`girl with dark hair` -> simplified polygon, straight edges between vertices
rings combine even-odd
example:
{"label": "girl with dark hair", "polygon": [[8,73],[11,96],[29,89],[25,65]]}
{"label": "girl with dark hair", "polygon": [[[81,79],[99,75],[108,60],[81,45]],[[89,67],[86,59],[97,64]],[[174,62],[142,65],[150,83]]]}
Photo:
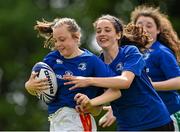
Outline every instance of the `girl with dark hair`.
{"label": "girl with dark hair", "polygon": [[[96,86],[100,88],[109,88],[121,90],[122,96],[118,99],[111,102],[111,106],[117,122],[117,131],[141,131],[139,130],[147,131],[151,131],[155,130],[160,131],[173,131],[174,127],[168,111],[165,105],[154,89],[146,73],[145,68],[145,63],[141,54],[137,47],[145,48],[153,40],[149,36],[141,26],[137,26],[130,24],[124,27],[121,21],[117,18],[113,16],[109,15],[104,15],[95,21],[94,25],[96,32],[96,39],[98,44],[102,48],[103,52],[100,57],[117,75],[113,77],[88,77],[68,76],[64,76],[64,79],[70,81],[65,83],[65,85],[70,85],[75,84],[69,89],[81,89],[88,86]],[[78,93],[75,97],[76,102],[84,107],[91,107],[96,106],[102,104],[101,99],[97,97],[93,99],[89,99],[85,94]]]}

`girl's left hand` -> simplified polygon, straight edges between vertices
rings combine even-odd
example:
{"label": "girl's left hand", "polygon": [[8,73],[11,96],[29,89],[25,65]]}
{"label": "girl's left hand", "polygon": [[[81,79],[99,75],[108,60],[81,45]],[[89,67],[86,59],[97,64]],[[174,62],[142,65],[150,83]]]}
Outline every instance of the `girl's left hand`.
{"label": "girl's left hand", "polygon": [[111,126],[116,120],[116,118],[113,114],[113,112],[111,106],[104,106],[103,109],[104,110],[108,111],[107,112],[104,116],[100,118],[99,122],[99,126],[102,126],[103,128]]}

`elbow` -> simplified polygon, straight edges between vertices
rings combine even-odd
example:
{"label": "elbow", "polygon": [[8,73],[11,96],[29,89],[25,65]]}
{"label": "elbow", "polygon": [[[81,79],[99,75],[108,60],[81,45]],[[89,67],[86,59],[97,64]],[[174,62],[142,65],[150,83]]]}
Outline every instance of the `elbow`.
{"label": "elbow", "polygon": [[131,83],[127,81],[125,81],[122,85],[122,89],[129,89],[131,85]]}
{"label": "elbow", "polygon": [[124,89],[129,89],[130,88],[130,84],[126,84],[125,86],[124,84]]}
{"label": "elbow", "polygon": [[133,79],[130,79],[126,78],[126,80],[124,82],[124,89],[129,89],[133,81]]}
{"label": "elbow", "polygon": [[116,90],[127,89],[131,88],[130,87],[130,85],[123,85],[115,87],[110,87]]}
{"label": "elbow", "polygon": [[125,89],[127,89],[131,86],[127,83],[122,83],[119,85],[117,85],[113,87],[110,87],[116,90]]}
{"label": "elbow", "polygon": [[117,89],[126,89],[130,88],[131,84],[133,80],[134,79],[130,79],[126,77],[119,77],[121,78],[117,78],[119,79],[117,84],[119,84],[115,87],[113,88]]}

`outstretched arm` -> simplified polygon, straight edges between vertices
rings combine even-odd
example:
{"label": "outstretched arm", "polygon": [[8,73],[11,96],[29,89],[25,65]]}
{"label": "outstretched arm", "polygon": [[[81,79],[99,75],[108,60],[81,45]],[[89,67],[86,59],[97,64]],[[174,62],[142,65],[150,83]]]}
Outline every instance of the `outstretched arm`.
{"label": "outstretched arm", "polygon": [[180,77],[176,77],[176,78],[169,79],[165,81],[156,82],[152,82],[153,87],[158,91],[162,91],[175,90],[180,90]]}
{"label": "outstretched arm", "polygon": [[121,93],[120,90],[112,89],[110,89],[110,88],[106,90],[103,94],[92,99],[90,101],[92,105],[93,106],[97,106],[112,102],[113,101],[121,97]]}
{"label": "outstretched arm", "polygon": [[92,113],[94,115],[98,115],[101,111],[101,109],[97,109],[97,107],[101,106],[103,104],[108,103],[117,99],[121,96],[121,92],[118,90],[111,89],[107,89],[103,94],[92,99],[89,99],[85,94],[81,94],[81,93],[76,94],[75,98],[74,98],[77,104],[81,106],[81,108],[85,109],[82,111],[88,111]]}
{"label": "outstretched arm", "polygon": [[121,75],[114,77],[84,77],[68,76],[63,76],[64,80],[68,80],[70,81],[63,84],[66,85],[74,84],[75,85],[71,87],[70,90],[83,87],[92,86],[108,88],[117,89],[125,89],[129,88],[135,76],[134,73],[133,73],[129,71],[123,71]]}

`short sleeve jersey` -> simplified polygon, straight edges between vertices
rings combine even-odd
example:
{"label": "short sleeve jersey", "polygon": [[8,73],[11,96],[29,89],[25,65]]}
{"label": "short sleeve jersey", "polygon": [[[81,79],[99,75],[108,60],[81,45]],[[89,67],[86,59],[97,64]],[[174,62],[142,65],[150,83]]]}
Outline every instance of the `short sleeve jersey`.
{"label": "short sleeve jersey", "polygon": [[135,46],[126,45],[119,48],[119,52],[117,56],[109,66],[116,74],[116,75],[120,75],[124,71],[130,71],[134,73],[135,77],[131,85],[128,89],[121,89],[122,95],[122,97],[112,102],[111,104],[113,111],[113,113],[116,117],[117,124],[117,128],[119,131],[126,130],[144,130],[161,126],[171,121],[170,120],[169,114],[164,104],[152,86],[148,77],[146,74],[145,69],[145,63],[142,55],[139,51]]}
{"label": "short sleeve jersey", "polygon": [[58,110],[58,109],[62,107],[66,107],[75,108],[76,102],[75,104],[74,97],[77,93],[81,93],[86,94],[89,98],[93,98],[103,93],[104,91],[102,88],[92,87],[81,88],[73,90],[69,90],[69,88],[73,85],[64,85],[65,80],[62,79],[63,75],[83,76],[86,77],[104,77],[111,76],[112,74],[107,65],[103,64],[105,63],[95,55],[88,51],[89,50],[84,50],[84,53],[74,58],[68,59],[64,58],[59,52],[60,51],[55,51],[51,52],[44,58],[44,62],[48,64],[54,71],[56,75],[57,79],[58,86],[58,90],[56,98],[52,103],[48,104],[48,113],[51,114]]}
{"label": "short sleeve jersey", "polygon": [[[172,51],[168,48],[162,44],[158,41],[156,41],[152,46],[151,48],[144,53],[144,59],[146,62],[147,68],[147,72],[153,82],[162,81],[164,81],[175,77],[179,77],[180,75],[180,68],[176,59]],[[171,90],[167,91],[157,91],[159,95],[162,99],[166,105],[171,115],[172,114],[173,114],[180,110],[180,97],[177,91],[175,90]]]}

